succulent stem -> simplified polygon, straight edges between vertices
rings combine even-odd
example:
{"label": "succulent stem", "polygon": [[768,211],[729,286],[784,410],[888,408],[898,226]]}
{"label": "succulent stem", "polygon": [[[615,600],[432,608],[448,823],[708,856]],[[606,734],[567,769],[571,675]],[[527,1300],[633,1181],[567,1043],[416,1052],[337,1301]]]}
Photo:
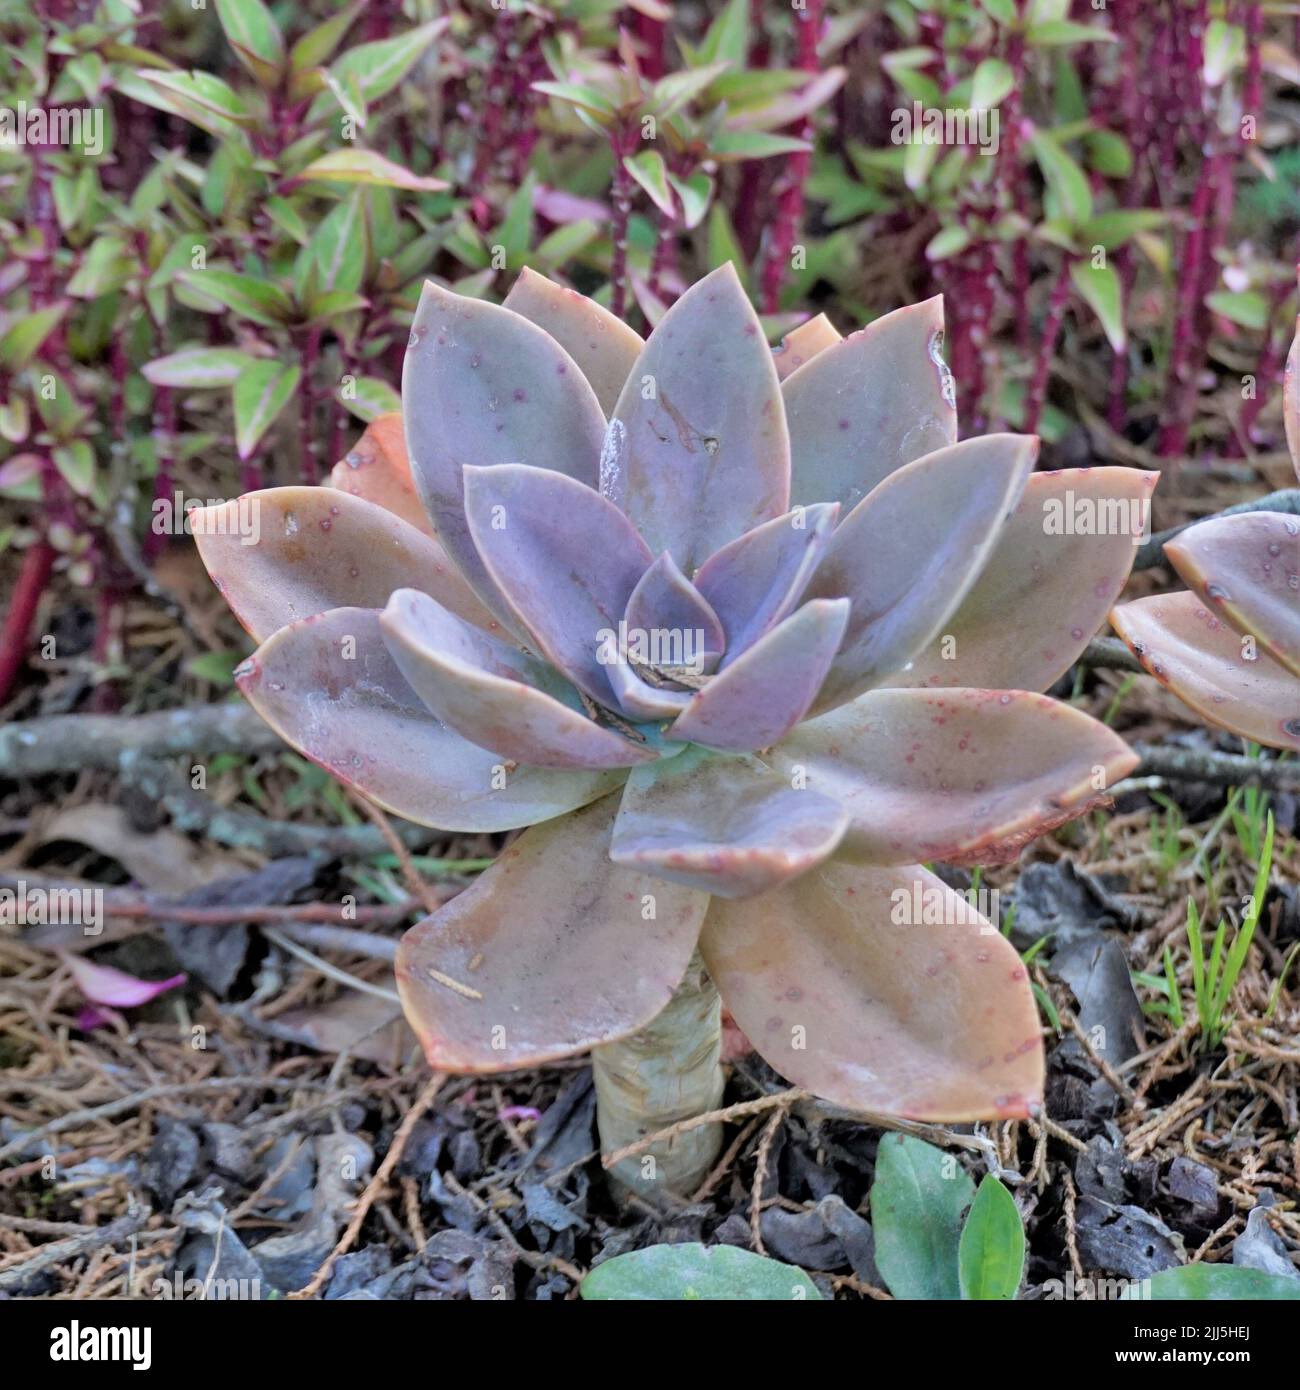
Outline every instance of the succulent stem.
{"label": "succulent stem", "polygon": [[[648,1026],[633,1035],[593,1050],[593,1068],[597,1097],[597,1120],[602,1153],[610,1154],[653,1133],[718,1107],[722,1093],[720,997],[697,953],[668,1005]],[[688,1197],[701,1185],[719,1155],[723,1134],[720,1123],[695,1127],[620,1161],[609,1172],[615,1190],[651,1199],[665,1193]]]}

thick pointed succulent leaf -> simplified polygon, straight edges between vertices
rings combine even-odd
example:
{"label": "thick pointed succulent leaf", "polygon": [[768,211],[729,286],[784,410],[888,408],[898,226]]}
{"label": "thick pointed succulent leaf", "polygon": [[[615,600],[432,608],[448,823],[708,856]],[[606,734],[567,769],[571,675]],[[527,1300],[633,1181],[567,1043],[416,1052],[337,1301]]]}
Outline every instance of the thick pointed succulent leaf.
{"label": "thick pointed succulent leaf", "polygon": [[400,411],[378,416],[367,428],[359,441],[333,468],[329,481],[331,486],[379,505],[432,537],[434,533],[432,524],[416,489],[406,450],[403,423]]}
{"label": "thick pointed succulent leaf", "polygon": [[1297,477],[1300,478],[1300,318],[1298,318],[1296,336],[1289,351],[1285,367],[1283,390],[1283,403],[1285,432]]}
{"label": "thick pointed succulent leaf", "polygon": [[842,336],[834,327],[827,316],[822,313],[795,328],[783,338],[780,347],[773,352],[779,379],[783,382],[796,370],[824,350],[843,340]]}
{"label": "thick pointed succulent leaf", "polygon": [[591,387],[569,354],[546,332],[512,310],[467,298],[426,282],[418,307],[404,361],[402,390],[407,442],[416,485],[444,546],[487,605],[501,617],[508,617],[507,606],[487,575],[473,545],[464,516],[463,466],[524,463],[596,485],[605,418]]}
{"label": "thick pointed succulent leaf", "polygon": [[657,753],[595,722],[584,712],[574,691],[549,666],[461,621],[421,592],[405,588],[393,593],[380,621],[390,654],[412,688],[438,719],[472,742],[514,762],[539,767],[601,769],[627,767],[654,759]]}
{"label": "thick pointed succulent leaf", "polygon": [[651,644],[644,654],[651,666],[692,666],[697,673],[713,671],[726,645],[722,623],[712,607],[685,576],[670,555],[664,551],[643,574],[629,599],[625,617],[627,634],[641,634],[641,642]]}
{"label": "thick pointed succulent leaf", "polygon": [[899,686],[943,686],[1040,691],[1049,688],[1075,661],[1097,631],[1126,584],[1149,511],[1149,497],[1160,475],[1123,467],[1098,467],[1031,474],[1018,506],[1006,522],[988,563],[938,638],[903,671],[892,674],[888,684]]}
{"label": "thick pointed succulent leaf", "polygon": [[1203,606],[1196,594],[1183,592],[1170,595],[1149,597],[1118,606],[1111,614],[1112,625],[1150,673],[1208,722],[1265,745],[1300,751],[1300,684],[1295,675],[1266,654],[1253,639],[1239,634],[1232,626]]}
{"label": "thick pointed succulent leaf", "polygon": [[671,687],[665,688],[654,686],[640,676],[628,661],[621,660],[615,646],[605,649],[610,657],[604,669],[618,708],[630,719],[636,721],[650,721],[674,718],[684,710],[692,697],[689,691]]}
{"label": "thick pointed succulent leaf", "polygon": [[593,388],[604,415],[610,416],[644,344],[639,335],[599,304],[576,291],[561,286],[526,266],[505,298],[503,305],[545,330],[573,358]]}
{"label": "thick pointed succulent leaf", "polygon": [[694,697],[670,730],[671,738],[703,744],[711,748],[742,751],[766,748],[778,742],[802,719],[815,700],[841,642],[849,616],[848,600],[822,600],[807,603],[750,647],[737,661],[715,676]]}
{"label": "thick pointed succulent leaf", "polygon": [[1238,631],[1256,636],[1261,647],[1300,679],[1300,519],[1282,513],[1260,513],[1219,517],[1187,529],[1165,545],[1165,552],[1181,577],[1211,611],[1222,614]]}
{"label": "thick pointed succulent leaf", "polygon": [[654,558],[620,510],[594,490],[558,472],[519,465],[465,469],[465,506],[471,535],[495,588],[503,595],[516,622],[533,636],[542,654],[563,674],[595,700],[613,704],[613,694],[600,653],[607,634],[615,634],[638,582]]}
{"label": "thick pointed succulent leaf", "polygon": [[797,789],[751,756],[719,756],[694,747],[673,758],[633,771],[625,788],[610,850],[613,861],[724,897],[741,897],[764,892],[814,867],[834,851],[849,821],[837,802],[812,790]]}
{"label": "thick pointed succulent leaf", "polygon": [[723,665],[730,665],[741,653],[794,610],[824,552],[840,511],[837,503],[802,507],[759,526],[714,553],[697,572],[694,584],[716,612],[725,630],[727,647]]}
{"label": "thick pointed succulent leaf", "polygon": [[650,1022],[668,1002],[691,960],[708,900],[705,894],[614,865],[609,859],[610,835],[618,799],[608,798],[574,814],[526,831],[474,885],[406,933],[397,951],[396,974],[405,1012],[433,1068],[458,1072],[495,1072],[533,1066],[627,1035]]}
{"label": "thick pointed succulent leaf", "polygon": [[688,577],[714,551],[758,524],[787,510],[789,479],[789,442],[775,368],[758,320],[730,261],[693,286],[672,306],[651,335],[622,392],[609,427],[600,467],[600,490],[623,509],[655,553],[668,550]]}
{"label": "thick pointed succulent leaf", "polygon": [[499,630],[499,624],[484,608],[438,542],[377,503],[329,487],[294,487],[268,489],[191,513],[191,528],[207,571],[241,623],[260,642],[286,624],[339,607],[382,608],[394,588],[417,587],[469,622]]}
{"label": "thick pointed succulent leaf", "polygon": [[375,610],[342,607],[281,628],[236,672],[237,684],[262,718],[299,752],[384,807],[415,822],[447,830],[496,832],[545,821],[603,796],[621,783],[624,773],[558,770],[518,766],[465,740],[434,717],[406,681],[387,650]]}
{"label": "thick pointed succulent leaf", "polygon": [[1040,1101],[1045,1069],[1037,1011],[1025,967],[1008,941],[967,902],[920,866],[866,867],[830,862],[750,902],[713,899],[701,938],[701,951],[725,1004],[758,1052],[789,1081],[848,1108],[945,1123],[1026,1116]]}
{"label": "thick pointed succulent leaf", "polygon": [[805,504],[838,500],[848,512],[885,478],[904,465],[956,442],[957,426],[953,380],[941,356],[943,333],[942,296],[888,314],[819,352],[787,378],[782,387],[791,442],[791,502]]}
{"label": "thick pointed succulent leaf", "polygon": [[1016,506],[1038,451],[1036,438],[997,434],[959,442],[898,469],[862,501],[834,532],[804,598],[850,597],[852,610],[844,641],[814,709],[814,714],[843,704],[902,669],[941,632],[981,571],[996,544],[1006,516]]}
{"label": "thick pointed succulent leaf", "polygon": [[841,803],[852,819],[839,856],[881,865],[921,860],[977,864],[1004,862],[1016,856],[1031,839],[1087,810],[1109,786],[1132,770],[1139,759],[1118,736],[1083,712],[1042,695],[1020,691],[946,690],[877,690],[797,729],[766,759],[780,774]]}

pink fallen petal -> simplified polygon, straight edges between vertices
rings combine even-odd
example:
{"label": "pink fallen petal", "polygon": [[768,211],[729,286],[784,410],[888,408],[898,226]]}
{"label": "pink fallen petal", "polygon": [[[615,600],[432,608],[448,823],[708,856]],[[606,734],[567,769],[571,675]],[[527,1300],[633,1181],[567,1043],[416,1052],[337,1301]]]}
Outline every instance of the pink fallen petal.
{"label": "pink fallen petal", "polygon": [[523,1120],[538,1121],[541,1117],[541,1111],[535,1107],[526,1105],[510,1105],[501,1108],[498,1113],[500,1119],[504,1121],[514,1121]]}
{"label": "pink fallen petal", "polygon": [[106,1025],[112,1021],[113,1015],[95,1005],[86,1005],[78,1012],[75,1022],[76,1026],[80,1031],[89,1032]]}
{"label": "pink fallen petal", "polygon": [[187,976],[181,973],[162,981],[146,981],[111,967],[97,965],[84,958],[60,950],[59,955],[69,969],[75,982],[87,1000],[92,1003],[118,1008],[134,1007],[145,1003],[162,993],[186,982]]}

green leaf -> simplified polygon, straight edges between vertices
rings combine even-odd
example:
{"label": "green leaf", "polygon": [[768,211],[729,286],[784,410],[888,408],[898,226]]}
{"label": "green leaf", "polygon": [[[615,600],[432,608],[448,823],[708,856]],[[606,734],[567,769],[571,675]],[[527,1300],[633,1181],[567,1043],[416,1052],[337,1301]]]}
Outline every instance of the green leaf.
{"label": "green leaf", "polygon": [[276,326],[292,318],[293,306],[289,296],[277,285],[254,277],[220,269],[182,270],[176,278],[199,294],[214,300],[238,314],[264,326]]}
{"label": "green leaf", "polygon": [[359,127],[365,128],[367,118],[367,105],[362,91],[360,79],[353,71],[338,76],[326,69],[320,69],[322,83],[334,97],[342,111]]}
{"label": "green leaf", "polygon": [[707,213],[714,189],[713,179],[701,170],[684,179],[670,173],[667,178],[680,199],[683,212],[683,221],[686,228],[691,231],[700,224]]}
{"label": "green leaf", "polygon": [[367,0],[357,0],[300,37],[292,47],[289,54],[290,67],[297,73],[327,62],[356,18],[366,6]]}
{"label": "green leaf", "polygon": [[353,74],[358,79],[362,95],[368,104],[372,104],[396,88],[448,25],[449,21],[443,18],[420,26],[394,38],[363,44],[348,50],[332,64],[330,71],[338,80]]}
{"label": "green leaf", "polygon": [[278,228],[301,246],[309,242],[311,230],[298,208],[289,199],[276,195],[267,199],[264,206],[268,215]]}
{"label": "green leaf", "polygon": [[959,1299],[961,1295],[958,1258],[962,1217],[974,1199],[974,1184],[954,1156],[916,1138],[895,1132],[887,1134],[879,1145],[870,1202],[876,1245],[876,1264],[891,1293],[899,1299]]}
{"label": "green leaf", "polygon": [[750,0],[728,0],[727,4],[712,22],[696,55],[700,63],[707,64],[722,61],[739,66],[745,62],[748,50],[750,19]]}
{"label": "green leaf", "polygon": [[1017,17],[1015,0],[981,0],[984,10],[1000,24],[1011,25],[1015,23]]}
{"label": "green leaf", "polygon": [[1114,42],[1117,36],[1107,29],[1080,24],[1065,20],[1054,20],[1031,26],[1027,31],[1026,40],[1030,45],[1040,47],[1066,45],[1097,41]]}
{"label": "green leaf", "polygon": [[249,354],[234,349],[193,347],[156,359],[144,365],[142,372],[146,380],[156,386],[196,389],[216,388],[232,385],[240,375],[254,360]]}
{"label": "green leaf", "polygon": [[325,218],[299,256],[294,281],[300,298],[307,297],[306,277],[310,266],[315,264],[319,290],[358,292],[364,280],[367,258],[367,242],[362,189],[358,189],[345,201],[339,203]]}
{"label": "green leaf", "polygon": [[1163,212],[1152,209],[1118,210],[1100,214],[1081,224],[1077,229],[1080,242],[1090,247],[1100,246],[1107,250],[1125,244],[1139,232],[1161,226],[1167,218]]}
{"label": "green leaf", "polygon": [[969,229],[955,223],[942,229],[927,244],[925,254],[930,261],[939,261],[960,253],[970,244],[972,238]]}
{"label": "green leaf", "polygon": [[1147,1281],[1125,1290],[1125,1300],[1149,1298],[1153,1301],[1220,1301],[1243,1300],[1300,1301],[1300,1280],[1233,1265],[1198,1263],[1156,1273],[1149,1279],[1149,1288],[1143,1286]]}
{"label": "green leaf", "polygon": [[265,359],[258,359],[245,368],[234,384],[232,395],[238,456],[243,461],[252,455],[261,439],[294,395],[301,377],[301,369],[297,364],[289,365]]}
{"label": "green leaf", "polygon": [[444,191],[450,186],[443,180],[428,176],[419,176],[374,151],[357,147],[343,147],[320,156],[294,176],[293,184],[311,181],[357,183],[397,188],[409,191]]}
{"label": "green leaf", "polygon": [[52,453],[53,460],[60,474],[77,495],[85,497],[90,495],[94,485],[95,461],[93,450],[87,441],[79,439],[54,449]]}
{"label": "green leaf", "polygon": [[535,187],[535,178],[530,174],[510,198],[504,216],[495,233],[494,242],[504,250],[508,267],[518,266],[532,239]]}
{"label": "green leaf", "polygon": [[232,124],[236,126],[251,125],[256,118],[241,97],[225,82],[211,74],[199,71],[191,72],[142,70],[136,74],[146,88],[152,89],[159,99],[156,104],[183,116],[201,127],[222,135]]}
{"label": "green leaf", "polygon": [[1126,345],[1126,333],[1124,320],[1121,282],[1113,267],[1108,265],[1097,267],[1088,262],[1076,262],[1071,268],[1071,278],[1080,295],[1096,314],[1114,351],[1123,352]]}
{"label": "green leaf", "polygon": [[119,289],[130,278],[134,263],[123,240],[116,235],[105,235],[96,238],[82,254],[81,263],[67,284],[67,292],[75,298],[92,299]]}
{"label": "green leaf", "polygon": [[285,54],[283,37],[271,13],[261,0],[216,0],[217,14],[226,36],[240,61],[260,84],[268,89],[274,87],[284,62]]}
{"label": "green leaf", "polygon": [[541,265],[558,266],[572,259],[600,236],[602,228],[592,219],[580,219],[560,226],[542,239],[535,249],[535,255],[526,257],[529,264],[535,262]]}
{"label": "green leaf", "polygon": [[75,175],[59,174],[52,179],[52,190],[60,228],[66,232],[78,227],[87,216],[98,185],[97,175],[93,166],[85,165]]}
{"label": "green leaf", "polygon": [[970,102],[971,107],[978,109],[990,109],[998,106],[1013,89],[1015,84],[1014,71],[1006,61],[989,57],[978,64],[973,75]]}
{"label": "green leaf", "polygon": [[26,399],[22,395],[14,394],[6,401],[0,401],[0,436],[11,443],[20,444],[26,440],[30,431],[30,410]]}
{"label": "green leaf", "polygon": [[1037,131],[1030,138],[1030,144],[1045,178],[1060,207],[1061,214],[1075,225],[1091,217],[1093,207],[1091,189],[1085,172],[1057,141],[1043,131]]}
{"label": "green leaf", "polygon": [[752,130],[722,130],[713,136],[710,142],[710,153],[721,162],[735,162],[811,150],[811,145],[807,142],[793,137]]}
{"label": "green leaf", "polygon": [[616,107],[600,90],[590,85],[571,82],[541,81],[531,84],[534,90],[562,102],[576,107],[598,117],[612,117],[616,112]]}
{"label": "green leaf", "polygon": [[1097,130],[1086,136],[1084,142],[1089,164],[1094,170],[1108,177],[1126,177],[1131,171],[1133,163],[1132,151],[1127,141],[1118,133],[1108,130]]}
{"label": "green leaf", "polygon": [[1270,311],[1267,298],[1254,291],[1229,292],[1220,290],[1207,296],[1206,303],[1212,310],[1233,322],[1250,329],[1261,330],[1267,326]]}
{"label": "green leaf", "polygon": [[990,1174],[982,1179],[959,1240],[959,1272],[962,1297],[968,1300],[1013,1300],[1019,1290],[1025,1259],[1025,1239],[1022,1218],[1011,1194],[997,1178]]}
{"label": "green leaf", "polygon": [[1215,18],[1210,21],[1205,32],[1203,52],[1203,74],[1206,85],[1212,88],[1220,86],[1243,61],[1246,47],[1245,32],[1241,26],[1227,23],[1223,19]]}
{"label": "green leaf", "polygon": [[749,284],[749,267],[724,205],[716,202],[709,215],[707,237],[708,269],[713,270],[729,260],[733,263],[743,283]]}
{"label": "green leaf", "polygon": [[40,455],[29,453],[12,454],[0,464],[0,495],[15,501],[39,501],[42,495],[41,479],[42,461]]}
{"label": "green leaf", "polygon": [[905,146],[903,162],[903,175],[905,186],[914,192],[924,188],[931,172],[940,154],[940,146],[919,141],[913,141]]}
{"label": "green leaf", "polygon": [[663,157],[656,150],[645,150],[623,159],[624,166],[657,207],[670,218],[676,216],[676,208]]}
{"label": "green leaf", "polygon": [[366,308],[370,301],[363,295],[353,292],[341,290],[321,291],[310,296],[305,304],[305,313],[308,320],[314,322],[328,319]]}
{"label": "green leaf", "polygon": [[0,336],[0,364],[15,372],[28,364],[64,317],[68,308],[67,300],[20,316]]}
{"label": "green leaf", "polygon": [[706,1246],[696,1243],[655,1245],[610,1259],[593,1269],[583,1280],[579,1288],[583,1300],[654,1301],[719,1301],[742,1300],[783,1301],[819,1301],[822,1296],[803,1270],[729,1245]]}
{"label": "green leaf", "polygon": [[353,415],[368,423],[381,415],[401,411],[401,397],[390,385],[378,378],[363,375],[350,385],[345,381],[336,394],[336,398]]}
{"label": "green leaf", "polygon": [[190,658],[184,664],[185,672],[195,678],[220,686],[233,686],[233,671],[243,658],[242,653],[230,652],[209,651]]}
{"label": "green leaf", "polygon": [[720,76],[728,69],[729,63],[721,62],[672,73],[656,82],[650,96],[650,103],[661,119],[668,120],[706,90]]}

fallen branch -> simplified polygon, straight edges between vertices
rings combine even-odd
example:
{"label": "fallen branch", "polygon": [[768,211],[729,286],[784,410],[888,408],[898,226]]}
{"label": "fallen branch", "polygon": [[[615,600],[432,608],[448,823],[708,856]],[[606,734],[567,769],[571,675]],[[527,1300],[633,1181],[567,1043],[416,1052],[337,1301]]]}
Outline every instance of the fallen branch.
{"label": "fallen branch", "polygon": [[1139,549],[1133,567],[1135,571],[1147,569],[1164,562],[1163,545],[1190,527],[1210,519],[1255,512],[1269,512],[1300,515],[1300,487],[1275,492],[1257,499],[1228,507],[1210,517],[1198,518],[1155,534],[1143,543]]}
{"label": "fallen branch", "polygon": [[[0,1147],[0,1162],[27,1151],[32,1146],[65,1131],[102,1120],[111,1120],[149,1103],[228,1089],[301,1090],[325,1090],[327,1086],[298,1078],[293,1079],[258,1076],[214,1077],[187,1083],[160,1084],[96,1105],[67,1113],[35,1129],[24,1132]],[[23,1091],[20,1079],[13,1089]]]}
{"label": "fallen branch", "polygon": [[92,1251],[114,1246],[132,1236],[142,1229],[151,1214],[146,1208],[139,1207],[101,1227],[43,1245],[23,1262],[0,1271],[0,1292],[18,1289],[45,1270]]}
{"label": "fallen branch", "polygon": [[1142,758],[1134,777],[1157,776],[1179,780],[1197,781],[1225,787],[1255,786],[1274,792],[1300,793],[1300,763],[1287,763],[1271,758],[1255,758],[1239,755],[1167,746],[1137,745],[1133,749]]}
{"label": "fallen branch", "polygon": [[[228,847],[253,849],[271,858],[299,855],[321,858],[366,857],[389,852],[389,842],[375,825],[328,827],[273,820],[256,814],[225,808],[191,787],[187,779],[171,767],[133,751],[121,754],[119,772],[123,779],[138,789],[148,801],[165,809],[177,831],[198,834]],[[412,848],[424,848],[442,832],[401,822],[395,829]]]}
{"label": "fallen branch", "polygon": [[1076,664],[1092,669],[1111,669],[1136,672],[1144,672],[1142,665],[1121,640],[1113,637],[1097,637],[1092,640],[1078,658]]}
{"label": "fallen branch", "polygon": [[0,729],[0,778],[30,777],[89,769],[117,771],[125,754],[162,758],[184,754],[209,755],[224,753],[257,754],[285,749],[282,739],[248,706],[242,702],[183,708],[131,716],[77,714],[53,716],[11,723]]}
{"label": "fallen branch", "polygon": [[[189,925],[269,924],[282,927],[300,923],[335,924],[341,930],[336,939],[342,941],[349,935],[343,925],[385,925],[400,922],[423,907],[414,900],[350,907],[324,903],[253,906],[192,906],[139,895],[129,890],[102,889],[104,915],[110,918],[177,922]],[[35,889],[52,893],[82,893],[97,886],[85,882],[54,879],[35,873],[0,872],[0,888],[16,892]],[[448,888],[448,897],[457,890]],[[365,933],[351,932],[360,938]]]}

